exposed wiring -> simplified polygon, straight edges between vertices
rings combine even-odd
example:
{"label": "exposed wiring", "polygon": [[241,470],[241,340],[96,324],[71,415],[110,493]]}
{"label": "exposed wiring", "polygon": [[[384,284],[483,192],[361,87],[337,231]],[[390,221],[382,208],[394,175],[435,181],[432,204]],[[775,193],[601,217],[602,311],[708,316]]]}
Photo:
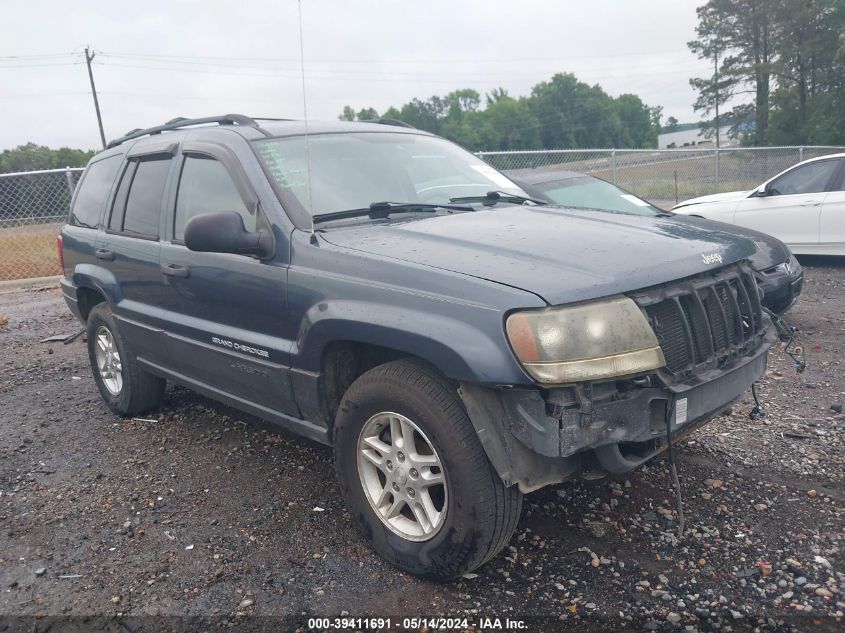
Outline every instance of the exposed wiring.
{"label": "exposed wiring", "polygon": [[806,355],[803,346],[797,345],[793,346],[795,339],[795,333],[799,330],[787,322],[781,316],[764,307],[762,308],[771,319],[778,333],[780,340],[785,344],[784,351],[790,357],[795,364],[798,373],[803,373],[807,366]]}
{"label": "exposed wiring", "polygon": [[[779,315],[764,306],[763,311],[769,316],[773,323],[780,339],[784,344],[784,351],[791,359],[795,364],[796,370],[799,374],[805,371],[807,364],[804,348],[801,346],[793,346],[797,329],[786,321]],[[752,385],[752,394],[755,403],[748,415],[751,420],[757,420],[762,413],[762,407],[756,389],[756,381]]]}
{"label": "exposed wiring", "polygon": [[677,536],[679,540],[683,538],[685,527],[685,519],[684,515],[682,493],[676,465],[674,457],[672,435],[672,420],[674,416],[675,405],[674,400],[666,418],[667,442],[667,451],[671,481],[675,491],[677,508],[679,520]]}
{"label": "exposed wiring", "polygon": [[749,412],[749,417],[751,420],[755,420],[759,418],[762,412],[762,407],[757,395],[756,388],[756,381],[752,385],[752,392],[753,398],[755,403],[750,413]]}

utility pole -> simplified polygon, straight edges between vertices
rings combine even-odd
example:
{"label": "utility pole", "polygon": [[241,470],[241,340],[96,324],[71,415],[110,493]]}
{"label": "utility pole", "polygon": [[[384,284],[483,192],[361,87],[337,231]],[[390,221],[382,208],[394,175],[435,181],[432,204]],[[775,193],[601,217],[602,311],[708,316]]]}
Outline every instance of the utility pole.
{"label": "utility pole", "polygon": [[104,150],[107,147],[102,120],[92,69],[91,63],[95,56],[94,52],[89,52],[89,48],[85,47],[85,55],[88,73],[93,97],[102,145]]}

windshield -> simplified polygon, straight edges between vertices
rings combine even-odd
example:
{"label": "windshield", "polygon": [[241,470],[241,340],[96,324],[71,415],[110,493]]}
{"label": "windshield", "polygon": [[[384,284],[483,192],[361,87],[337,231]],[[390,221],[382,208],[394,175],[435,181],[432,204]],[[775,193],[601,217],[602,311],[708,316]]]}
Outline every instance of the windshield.
{"label": "windshield", "polygon": [[278,189],[294,196],[299,203],[314,216],[369,207],[372,203],[383,202],[448,204],[452,198],[468,196],[483,196],[490,191],[502,191],[519,195],[526,193],[505,176],[465,150],[443,139],[417,134],[384,132],[358,133],[316,134],[308,137],[307,156],[304,136],[269,139],[256,142],[259,156]]}
{"label": "windshield", "polygon": [[659,215],[665,212],[642,199],[608,182],[588,176],[581,176],[531,185],[534,189],[540,191],[543,195],[559,205],[594,209],[618,213],[649,216]]}

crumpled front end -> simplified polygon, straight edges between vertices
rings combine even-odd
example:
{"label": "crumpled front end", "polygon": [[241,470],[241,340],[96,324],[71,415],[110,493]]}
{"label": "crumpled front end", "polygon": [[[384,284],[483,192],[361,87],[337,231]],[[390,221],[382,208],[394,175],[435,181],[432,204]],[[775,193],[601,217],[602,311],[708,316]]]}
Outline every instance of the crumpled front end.
{"label": "crumpled front end", "polygon": [[776,338],[775,329],[763,311],[753,272],[747,264],[741,264],[629,295],[645,313],[666,357],[666,366],[655,372],[630,378],[565,385],[547,389],[503,388],[493,389],[462,383],[460,393],[487,453],[502,478],[528,491],[578,475],[628,472],[665,449],[668,429],[674,438],[704,424],[736,400],[765,372],[768,350]]}

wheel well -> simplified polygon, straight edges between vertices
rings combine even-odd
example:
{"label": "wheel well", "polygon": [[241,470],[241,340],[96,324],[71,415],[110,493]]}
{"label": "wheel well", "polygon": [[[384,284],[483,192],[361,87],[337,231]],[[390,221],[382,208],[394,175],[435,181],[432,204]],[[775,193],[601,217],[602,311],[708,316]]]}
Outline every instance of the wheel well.
{"label": "wheel well", "polygon": [[334,342],[329,344],[323,354],[322,365],[321,400],[329,422],[333,423],[343,395],[351,384],[359,377],[374,367],[403,358],[415,358],[412,355],[392,349],[375,345],[355,342]]}
{"label": "wheel well", "polygon": [[77,290],[77,304],[81,315],[84,321],[87,321],[88,315],[95,305],[106,301],[105,297],[98,291],[84,287]]}

